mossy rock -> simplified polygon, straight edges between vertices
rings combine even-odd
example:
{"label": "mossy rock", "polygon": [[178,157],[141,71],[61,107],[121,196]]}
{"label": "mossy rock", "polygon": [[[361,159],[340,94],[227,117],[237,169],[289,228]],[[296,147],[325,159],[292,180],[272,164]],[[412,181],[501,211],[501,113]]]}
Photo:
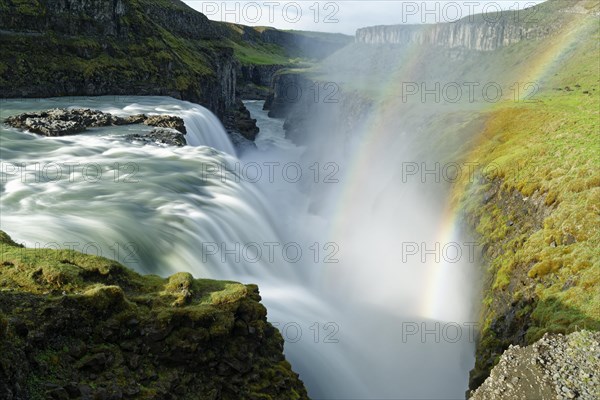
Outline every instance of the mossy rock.
{"label": "mossy rock", "polygon": [[5,233],[0,231],[2,262],[0,266],[0,393],[8,393],[15,398],[37,399],[104,396],[135,398],[192,399],[203,398],[244,399],[307,399],[306,389],[284,358],[282,336],[266,320],[266,310],[259,302],[258,287],[234,282],[196,279],[189,273],[178,273],[166,279],[155,275],[140,275],[112,260],[65,250],[27,249],[16,243]]}

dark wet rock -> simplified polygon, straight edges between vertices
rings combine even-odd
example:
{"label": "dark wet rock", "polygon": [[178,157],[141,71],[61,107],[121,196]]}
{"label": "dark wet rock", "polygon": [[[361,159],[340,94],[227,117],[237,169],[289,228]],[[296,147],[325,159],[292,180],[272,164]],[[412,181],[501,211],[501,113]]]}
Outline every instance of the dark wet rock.
{"label": "dark wet rock", "polygon": [[183,134],[179,131],[175,129],[169,128],[154,128],[153,130],[147,133],[141,134],[134,134],[128,136],[128,140],[136,141],[140,141],[149,144],[156,144],[174,146],[181,147],[186,145],[187,143]]}
{"label": "dark wet rock", "polygon": [[89,127],[99,127],[112,125],[116,118],[110,114],[95,110],[85,109],[74,109],[58,108],[44,111],[25,113],[14,116],[8,117],[4,122],[12,127],[29,131],[47,136],[62,136],[76,134],[84,131]]}
{"label": "dark wet rock", "polygon": [[44,111],[24,113],[6,118],[4,122],[12,127],[47,136],[62,136],[71,135],[83,132],[90,128],[138,124],[142,124],[157,127],[146,134],[131,135],[130,138],[148,142],[177,146],[187,145],[184,136],[186,129],[182,118],[170,115],[162,115],[148,116],[140,114],[124,117],[117,116],[97,110],[85,109],[77,109],[57,108]]}
{"label": "dark wet rock", "polygon": [[226,129],[230,134],[230,135],[235,145],[236,135],[231,135],[232,132],[234,132],[240,135],[244,138],[250,141],[254,141],[259,131],[259,129],[256,124],[256,120],[252,118],[250,113],[241,101],[237,101],[234,107],[231,108],[229,112],[225,117],[223,122]]}

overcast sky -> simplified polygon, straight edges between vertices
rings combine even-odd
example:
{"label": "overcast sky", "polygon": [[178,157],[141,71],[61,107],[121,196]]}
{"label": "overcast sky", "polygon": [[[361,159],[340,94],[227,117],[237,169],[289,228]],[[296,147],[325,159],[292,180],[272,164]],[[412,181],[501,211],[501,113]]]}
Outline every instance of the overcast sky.
{"label": "overcast sky", "polygon": [[368,26],[407,23],[426,23],[451,22],[474,13],[490,14],[497,11],[505,10],[502,17],[530,19],[535,16],[525,9],[544,0],[454,0],[425,1],[389,0],[359,0],[321,1],[310,0],[284,1],[254,1],[250,0],[238,1],[222,1],[182,0],[187,4],[213,20],[225,21],[254,26],[271,26],[281,29],[288,29],[346,33],[353,35],[358,28]]}

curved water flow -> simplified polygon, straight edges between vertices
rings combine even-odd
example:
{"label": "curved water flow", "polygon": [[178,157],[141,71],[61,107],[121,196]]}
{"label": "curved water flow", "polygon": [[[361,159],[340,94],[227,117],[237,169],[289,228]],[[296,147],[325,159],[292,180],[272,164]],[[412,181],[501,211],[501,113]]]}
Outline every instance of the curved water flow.
{"label": "curved water flow", "polygon": [[[185,270],[197,276],[258,283],[269,313],[269,320],[281,330],[286,342],[285,352],[315,399],[440,398],[463,396],[473,345],[464,337],[455,342],[422,340],[420,335],[406,336],[406,326],[433,329],[439,321],[420,313],[413,303],[424,296],[419,291],[422,275],[388,266],[398,260],[394,240],[362,242],[329,234],[330,224],[326,206],[316,209],[314,204],[326,198],[315,194],[309,173],[308,153],[285,138],[281,121],[268,119],[260,101],[246,103],[261,129],[254,151],[246,151],[241,161],[233,156],[234,150],[218,119],[203,107],[166,97],[113,97],[2,101],[1,118],[24,111],[61,107],[88,107],[121,115],[162,113],[180,115],[186,123],[189,146],[175,148],[129,142],[126,135],[145,132],[151,128],[138,125],[100,128],[73,137],[47,138],[2,127],[0,149],[2,159],[0,200],[2,214],[0,228],[28,246],[68,248],[113,258],[141,272],[166,275]],[[384,229],[386,234],[400,234],[404,230],[394,222],[397,215],[368,215],[343,215],[366,230]],[[305,174],[301,180],[266,179],[266,163],[299,163]],[[245,166],[262,165],[264,177],[257,182],[245,176]],[[341,248],[333,256],[335,263],[324,262],[332,240]],[[303,253],[300,258],[281,250],[291,243]],[[315,243],[321,251],[315,258]]]}

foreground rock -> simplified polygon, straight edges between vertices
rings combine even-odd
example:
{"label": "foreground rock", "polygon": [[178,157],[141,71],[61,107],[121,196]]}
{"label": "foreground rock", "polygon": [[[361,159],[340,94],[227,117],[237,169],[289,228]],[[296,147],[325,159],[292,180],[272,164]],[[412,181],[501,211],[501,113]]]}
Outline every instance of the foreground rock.
{"label": "foreground rock", "polygon": [[283,341],[279,332],[266,321],[266,309],[261,305],[257,287],[231,282],[194,279],[189,273],[178,273],[167,279],[156,276],[142,276],[111,260],[70,251],[22,248],[0,230],[0,392],[2,399],[280,399],[307,399],[305,388],[283,356]]}
{"label": "foreground rock", "polygon": [[492,400],[509,399],[513,400],[544,399],[600,399],[600,332],[580,331],[566,336],[559,334],[545,334],[543,338],[532,345],[524,347],[512,346],[504,352],[497,366],[493,368],[491,374],[479,388],[472,393],[471,400]]}
{"label": "foreground rock", "polygon": [[9,117],[4,122],[12,127],[51,137],[64,136],[76,134],[83,132],[88,128],[140,124],[157,127],[149,133],[132,135],[131,137],[146,142],[155,142],[177,146],[182,146],[186,144],[184,136],[187,132],[182,118],[169,115],[158,115],[148,116],[140,114],[124,117],[117,116],[97,110],[56,108],[44,111],[25,113]]}

